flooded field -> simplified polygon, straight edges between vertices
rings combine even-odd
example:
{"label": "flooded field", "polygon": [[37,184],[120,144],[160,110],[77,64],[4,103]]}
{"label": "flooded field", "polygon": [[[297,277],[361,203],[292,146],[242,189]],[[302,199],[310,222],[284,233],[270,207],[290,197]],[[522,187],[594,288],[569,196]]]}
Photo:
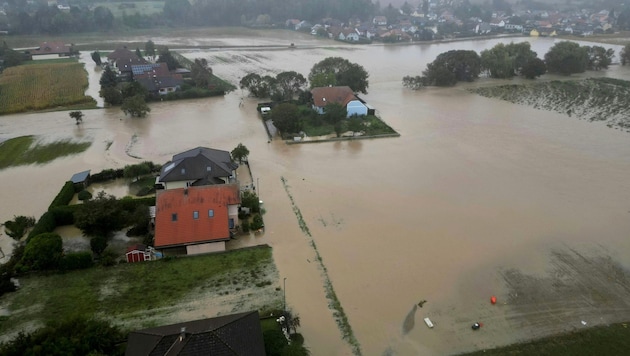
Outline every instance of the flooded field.
{"label": "flooded field", "polygon": [[[630,134],[600,124],[469,94],[466,85],[492,85],[487,79],[453,88],[432,88],[415,92],[402,88],[401,77],[419,74],[438,54],[451,49],[484,50],[500,40],[397,46],[341,46],[335,43],[288,35],[284,38],[264,38],[264,42],[281,47],[289,40],[298,48],[183,51],[188,58],[206,57],[217,75],[236,84],[248,71],[263,74],[292,70],[307,75],[313,64],[329,56],[341,56],[364,66],[370,74],[369,94],[362,96],[402,136],[398,138],[287,146],[277,139],[269,144],[263,127],[255,112],[256,102],[239,89],[222,98],[151,104],[152,112],[144,119],[126,118],[118,108],[85,111],[84,124],[77,128],[66,112],[0,116],[0,140],[26,134],[41,135],[49,139],[71,138],[94,141],[85,153],[38,166],[17,167],[1,171],[3,204],[0,208],[0,222],[18,215],[40,216],[66,180],[75,172],[120,167],[145,160],[164,163],[174,154],[196,146],[231,150],[240,142],[249,148],[252,171],[265,205],[266,234],[233,242],[242,245],[270,243],[281,280],[286,279],[287,304],[301,316],[301,330],[313,355],[351,355],[351,350],[335,324],[324,289],[325,279],[313,248],[315,246],[364,355],[448,354],[491,347],[556,332],[616,321],[630,320],[628,269],[630,265],[630,144]],[[630,68],[615,66],[596,75],[630,79]],[[541,57],[553,43],[552,39],[528,39]],[[292,203],[298,207],[311,236],[299,227]],[[91,85],[99,80],[91,62],[87,64]],[[431,330],[423,323],[426,316],[436,325]],[[478,332],[470,329],[475,321],[484,325]],[[245,37],[238,42],[250,46],[253,40]],[[9,242],[3,235],[2,248],[6,253]],[[492,294],[499,299],[496,305],[489,304]]]}

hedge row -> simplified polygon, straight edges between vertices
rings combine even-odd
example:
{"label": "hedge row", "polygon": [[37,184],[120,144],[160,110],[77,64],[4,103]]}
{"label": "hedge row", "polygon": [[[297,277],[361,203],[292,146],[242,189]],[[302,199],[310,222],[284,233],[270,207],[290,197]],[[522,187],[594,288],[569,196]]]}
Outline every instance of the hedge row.
{"label": "hedge row", "polygon": [[67,181],[54,199],[49,206],[48,210],[58,206],[64,206],[68,205],[74,196],[75,193],[73,181]]}
{"label": "hedge row", "polygon": [[90,182],[95,183],[103,182],[120,178],[123,178],[124,174],[124,170],[122,169],[106,169],[90,176]]}

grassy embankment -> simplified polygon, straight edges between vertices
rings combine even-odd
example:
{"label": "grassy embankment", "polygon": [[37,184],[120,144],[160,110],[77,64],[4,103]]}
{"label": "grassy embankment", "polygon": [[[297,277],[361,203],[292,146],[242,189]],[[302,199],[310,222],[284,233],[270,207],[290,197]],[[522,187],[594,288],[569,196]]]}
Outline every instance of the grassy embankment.
{"label": "grassy embankment", "polygon": [[82,64],[76,63],[69,63],[62,60],[62,62],[40,64],[36,63],[7,68],[0,76],[0,115],[27,111],[52,109],[61,110],[96,108],[96,103],[94,99],[83,94],[88,85],[87,76]]}
{"label": "grassy embankment", "polygon": [[483,350],[467,354],[465,356],[522,355],[551,355],[555,356],[604,355],[626,355],[630,349],[630,328],[624,323],[607,326],[600,326],[571,333],[549,337],[528,342],[511,345],[505,347],[488,350]]}
{"label": "grassy embankment", "polygon": [[[141,263],[123,263],[109,268],[97,267],[63,274],[26,276],[20,278],[21,287],[18,291],[3,296],[1,300],[9,309],[11,315],[0,317],[0,334],[15,332],[28,325],[39,324],[76,315],[110,318],[115,322],[134,328],[154,326],[156,322],[167,324],[169,314],[184,310],[189,313],[196,303],[202,301],[226,300],[247,290],[246,298],[251,299],[251,304],[268,302],[257,307],[273,310],[281,307],[281,293],[272,287],[277,283],[271,248],[266,245],[254,248],[244,249],[224,253],[204,255]],[[245,304],[227,300],[225,313],[245,311],[237,309]],[[154,320],[156,316],[167,319]]]}
{"label": "grassy embankment", "polygon": [[57,158],[82,152],[86,150],[91,144],[90,142],[72,142],[69,140],[64,140],[46,144],[34,144],[36,139],[32,136],[21,136],[0,143],[0,169],[2,169],[13,166],[33,164],[41,164],[49,162]]}
{"label": "grassy embankment", "polygon": [[607,126],[630,131],[630,82],[611,78],[588,78],[590,79],[542,82],[537,82],[530,84],[514,84],[468,89],[472,92],[488,97],[501,99],[514,103],[532,106],[539,109],[549,110],[590,121],[604,121]]}

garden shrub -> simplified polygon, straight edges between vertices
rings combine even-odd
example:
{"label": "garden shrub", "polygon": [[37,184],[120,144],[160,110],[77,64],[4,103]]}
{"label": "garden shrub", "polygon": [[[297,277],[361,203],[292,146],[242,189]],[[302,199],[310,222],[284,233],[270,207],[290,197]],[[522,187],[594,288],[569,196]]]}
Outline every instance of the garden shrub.
{"label": "garden shrub", "polygon": [[21,263],[24,266],[32,270],[49,270],[58,268],[61,258],[63,250],[61,237],[57,234],[53,233],[45,233],[34,236],[27,244],[25,248]]}
{"label": "garden shrub", "polygon": [[68,271],[89,268],[93,266],[93,261],[91,252],[72,252],[74,253],[69,253],[63,256],[60,262],[60,269],[64,271]]}
{"label": "garden shrub", "polygon": [[246,233],[248,233],[250,230],[250,225],[248,220],[243,220],[241,224],[242,231]]}
{"label": "garden shrub", "polygon": [[78,200],[83,201],[91,199],[93,195],[90,192],[86,190],[82,190],[82,191],[78,193]]}
{"label": "garden shrub", "polygon": [[76,210],[77,205],[73,205],[71,206],[61,206],[52,208],[49,212],[53,214],[55,222],[55,226],[74,225],[74,214]]}
{"label": "garden shrub", "polygon": [[253,216],[253,220],[250,226],[250,229],[253,230],[258,230],[264,227],[264,225],[262,217],[260,214],[257,214]]}
{"label": "garden shrub", "polygon": [[60,206],[68,205],[74,196],[75,192],[74,185],[71,181],[67,181],[64,185],[60,191],[51,203],[49,207],[49,210],[55,207]]}
{"label": "garden shrub", "polygon": [[28,235],[27,242],[35,236],[45,233],[52,232],[56,228],[56,224],[54,212],[48,211],[42,215]]}

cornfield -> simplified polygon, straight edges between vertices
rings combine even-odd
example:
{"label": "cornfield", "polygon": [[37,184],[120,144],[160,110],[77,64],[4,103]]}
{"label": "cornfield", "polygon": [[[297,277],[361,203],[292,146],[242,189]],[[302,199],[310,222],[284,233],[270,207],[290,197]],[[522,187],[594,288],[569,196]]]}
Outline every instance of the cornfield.
{"label": "cornfield", "polygon": [[83,94],[88,85],[87,76],[82,64],[78,63],[58,63],[56,64],[41,64],[25,65],[7,68],[0,77],[0,115],[12,113],[61,107],[66,108],[70,106],[95,104],[94,99]]}

